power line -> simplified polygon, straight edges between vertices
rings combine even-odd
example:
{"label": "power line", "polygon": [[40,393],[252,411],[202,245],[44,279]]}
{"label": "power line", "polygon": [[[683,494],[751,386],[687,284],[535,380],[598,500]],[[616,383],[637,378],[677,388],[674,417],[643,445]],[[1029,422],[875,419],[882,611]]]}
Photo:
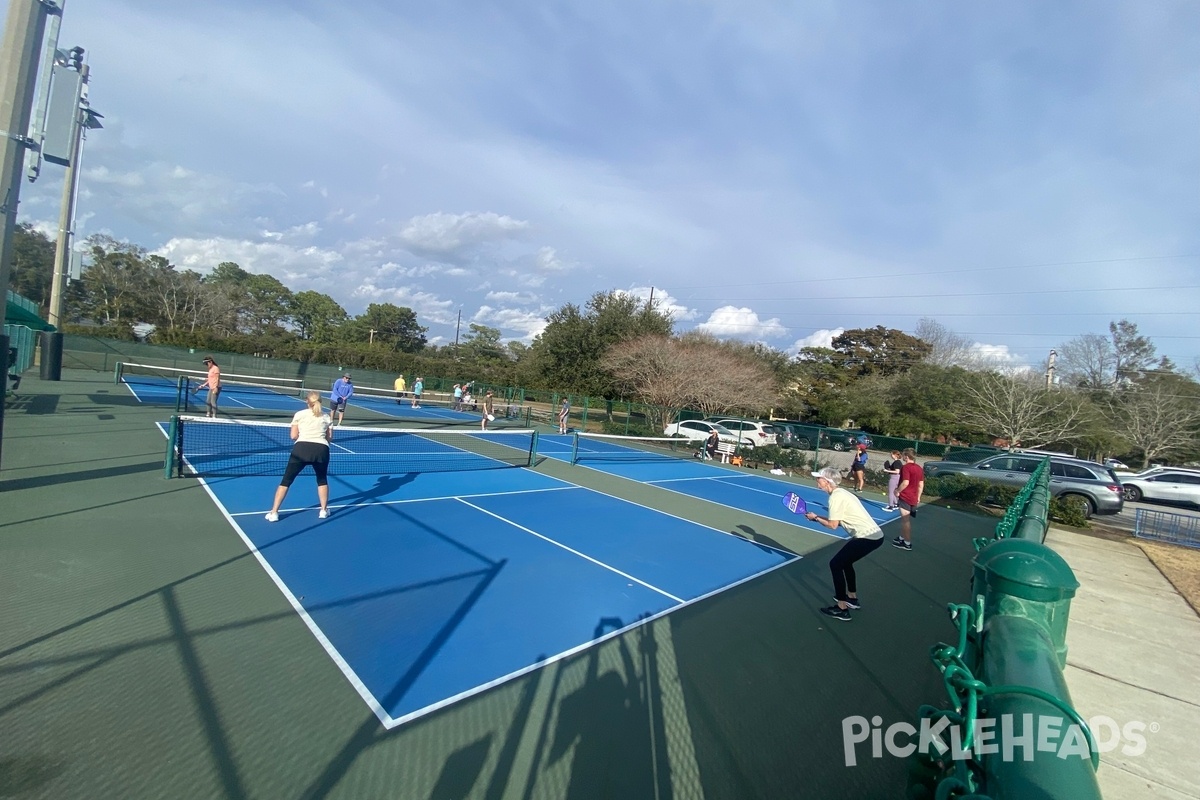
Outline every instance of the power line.
{"label": "power line", "polygon": [[[1200,255],[1185,254],[1180,255],[1152,256],[1040,263],[1021,265],[1009,265],[956,270],[950,270],[943,268],[921,272],[897,273],[885,273],[869,275],[803,279],[788,281],[754,284],[762,286],[775,286],[808,283],[821,283],[850,280],[869,280],[879,278],[889,278],[958,275],[995,271],[1030,269],[1066,266],[1080,266],[1113,263],[1129,263],[1127,262],[1200,258]],[[730,286],[742,286],[746,283],[685,287],[678,287],[677,291],[688,289],[723,288]]]}

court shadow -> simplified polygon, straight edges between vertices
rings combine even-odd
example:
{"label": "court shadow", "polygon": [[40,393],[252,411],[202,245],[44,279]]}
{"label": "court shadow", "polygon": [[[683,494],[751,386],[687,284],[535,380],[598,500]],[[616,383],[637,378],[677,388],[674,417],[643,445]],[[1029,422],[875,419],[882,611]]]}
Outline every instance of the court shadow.
{"label": "court shadow", "polygon": [[161,458],[157,460],[128,465],[84,470],[23,478],[11,479],[0,481],[0,487],[7,491],[57,485],[67,483],[153,472],[163,472],[163,462]]}
{"label": "court shadow", "polygon": [[[657,687],[656,642],[646,625],[618,639],[612,644],[620,667],[600,670],[606,648],[593,646],[580,659],[586,664],[586,673],[582,686],[562,698],[557,707],[557,718],[547,755],[547,765],[553,765],[571,753],[570,781],[563,796],[567,800],[601,797],[670,797],[669,766],[665,762],[666,747],[662,747],[661,714],[654,706],[660,696]],[[594,633],[594,639],[624,626],[619,619],[601,619]],[[630,646],[631,642],[639,645],[636,657]]]}
{"label": "court shadow", "polygon": [[429,795],[429,800],[457,800],[471,795],[471,791],[480,776],[490,750],[493,736],[489,734],[453,752],[445,761],[437,782]]}
{"label": "court shadow", "polygon": [[751,526],[742,524],[736,526],[730,533],[753,544],[764,545],[760,549],[764,550],[794,552],[792,549],[772,538],[759,532]]}
{"label": "court shadow", "polygon": [[56,413],[59,405],[60,397],[56,395],[19,395],[15,401],[10,401],[6,410],[6,414],[23,413],[33,415],[48,415]]}

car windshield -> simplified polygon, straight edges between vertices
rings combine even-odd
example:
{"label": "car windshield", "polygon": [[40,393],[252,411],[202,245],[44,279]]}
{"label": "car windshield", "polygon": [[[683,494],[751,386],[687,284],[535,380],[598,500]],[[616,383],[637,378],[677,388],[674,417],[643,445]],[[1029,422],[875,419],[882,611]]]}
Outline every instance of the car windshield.
{"label": "car windshield", "polygon": [[733,432],[724,426],[720,424],[716,423],[711,423],[713,428],[721,435],[725,435],[734,436]]}

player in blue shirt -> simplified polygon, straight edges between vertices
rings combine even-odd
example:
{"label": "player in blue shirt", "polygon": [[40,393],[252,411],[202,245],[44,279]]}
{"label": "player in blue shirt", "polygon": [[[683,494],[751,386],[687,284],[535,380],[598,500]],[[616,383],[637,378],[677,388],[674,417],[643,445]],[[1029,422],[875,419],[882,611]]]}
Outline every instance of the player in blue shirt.
{"label": "player in blue shirt", "polygon": [[347,373],[333,382],[331,394],[331,415],[336,412],[337,420],[336,425],[340,425],[343,420],[347,404],[354,391],[350,374]]}

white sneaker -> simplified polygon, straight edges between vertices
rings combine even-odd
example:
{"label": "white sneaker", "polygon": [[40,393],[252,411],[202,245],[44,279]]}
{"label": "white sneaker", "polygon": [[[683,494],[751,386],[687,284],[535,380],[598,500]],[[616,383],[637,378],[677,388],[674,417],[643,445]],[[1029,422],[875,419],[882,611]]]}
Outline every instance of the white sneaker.
{"label": "white sneaker", "polygon": [[273,523],[278,521],[279,517],[277,512],[271,511],[266,514],[265,517],[266,521]]}
{"label": "white sneaker", "polygon": [[318,515],[320,519],[326,519],[329,515],[328,509],[320,509],[319,513]]}

